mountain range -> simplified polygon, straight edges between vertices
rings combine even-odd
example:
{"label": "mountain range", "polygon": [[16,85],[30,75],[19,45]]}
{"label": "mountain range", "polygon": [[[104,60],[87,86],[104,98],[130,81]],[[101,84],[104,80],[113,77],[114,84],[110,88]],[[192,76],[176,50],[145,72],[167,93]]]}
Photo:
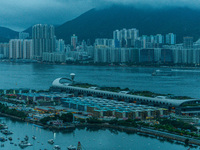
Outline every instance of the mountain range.
{"label": "mountain range", "polygon": [[[130,28],[135,28],[139,29],[140,35],[151,35],[173,33],[177,34],[177,43],[181,43],[184,36],[193,36],[195,42],[200,36],[200,9],[192,9],[185,7],[174,7],[160,8],[146,7],[148,6],[140,7],[120,5],[113,5],[113,6],[100,9],[92,9],[86,12],[78,17],[59,26],[55,27],[55,33],[58,39],[65,39],[66,44],[70,43],[70,37],[74,34],[78,35],[78,40],[85,40],[90,39],[92,43],[97,38],[112,38],[113,31],[117,29]],[[6,28],[0,28],[0,37],[8,39],[16,36],[16,32],[10,32],[10,30],[5,32]],[[24,30],[31,34],[31,27],[30,29]]]}
{"label": "mountain range", "polygon": [[18,38],[18,32],[12,30],[8,28],[2,27],[0,27],[0,42],[7,42],[10,40],[8,39]]}

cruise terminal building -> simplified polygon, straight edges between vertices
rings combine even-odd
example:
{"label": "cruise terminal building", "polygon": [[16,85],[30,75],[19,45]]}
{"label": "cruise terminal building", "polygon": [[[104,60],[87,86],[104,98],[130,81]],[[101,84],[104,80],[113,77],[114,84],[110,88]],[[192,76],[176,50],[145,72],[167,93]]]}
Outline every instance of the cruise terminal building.
{"label": "cruise terminal building", "polygon": [[94,87],[90,88],[86,88],[74,86],[73,82],[71,79],[65,78],[58,78],[53,81],[52,85],[53,86],[49,89],[53,91],[66,92],[72,94],[76,97],[80,96],[85,97],[94,97],[113,100],[126,102],[127,103],[141,105],[145,105],[153,107],[165,108],[169,110],[171,112],[173,112],[180,115],[189,115],[191,116],[196,115],[200,115],[200,100],[198,99],[171,99],[164,96],[148,97],[135,95],[124,93],[126,92],[118,92],[120,93],[107,91],[98,90],[100,89]]}

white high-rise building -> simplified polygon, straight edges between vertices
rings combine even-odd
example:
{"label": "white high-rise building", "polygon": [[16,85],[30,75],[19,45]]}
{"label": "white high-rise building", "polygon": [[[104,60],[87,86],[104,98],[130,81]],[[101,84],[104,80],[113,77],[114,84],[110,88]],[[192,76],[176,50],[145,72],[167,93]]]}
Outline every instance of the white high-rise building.
{"label": "white high-rise building", "polygon": [[155,37],[155,43],[160,44],[164,44],[164,39],[163,35],[159,34],[158,33]]}
{"label": "white high-rise building", "polygon": [[176,35],[172,33],[168,33],[167,35],[166,33],[166,44],[172,45],[176,44]]}
{"label": "white high-rise building", "polygon": [[13,39],[9,41],[9,58],[12,59],[22,59],[23,57],[23,40],[21,39]]}
{"label": "white high-rise building", "polygon": [[0,54],[2,58],[9,58],[9,43],[0,43]]}
{"label": "white high-rise building", "polygon": [[59,52],[64,52],[65,50],[65,43],[63,39],[60,39],[56,41],[56,51]]}
{"label": "white high-rise building", "polygon": [[113,30],[113,39],[116,40],[120,40],[120,31],[119,30],[115,30],[114,32]]}
{"label": "white high-rise building", "polygon": [[23,43],[23,59],[33,59],[33,41],[31,40],[24,40]]}
{"label": "white high-rise building", "polygon": [[120,40],[124,40],[122,39],[127,40],[127,29],[123,28],[125,29],[120,30]]}
{"label": "white high-rise building", "polygon": [[9,59],[32,59],[33,57],[33,44],[32,40],[28,40],[16,39],[11,39],[9,42]]}
{"label": "white high-rise building", "polygon": [[147,48],[147,36],[146,35],[142,35],[140,38],[141,44],[141,48]]}
{"label": "white high-rise building", "polygon": [[135,46],[135,41],[138,39],[139,35],[139,30],[138,30],[134,28],[130,29],[128,29],[127,34],[127,39],[131,39],[131,46],[135,47],[133,46]]}
{"label": "white high-rise building", "polygon": [[33,46],[33,50],[35,59],[39,59],[39,61],[42,57],[43,52],[50,52],[50,53],[55,51],[55,30],[53,25],[47,25],[37,24],[32,27],[32,32]]}

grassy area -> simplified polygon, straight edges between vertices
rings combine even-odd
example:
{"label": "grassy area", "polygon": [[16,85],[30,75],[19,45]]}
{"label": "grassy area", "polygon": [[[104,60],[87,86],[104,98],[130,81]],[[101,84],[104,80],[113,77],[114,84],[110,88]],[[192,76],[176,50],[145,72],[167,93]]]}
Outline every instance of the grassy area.
{"label": "grassy area", "polygon": [[194,106],[192,107],[196,106],[200,106],[200,104],[183,104],[183,107]]}
{"label": "grassy area", "polygon": [[71,86],[84,88],[89,88],[94,86],[96,86],[91,84],[85,83],[77,83],[75,84],[74,84]]}
{"label": "grassy area", "polygon": [[163,130],[172,133],[174,133],[182,135],[187,135],[197,137],[199,136],[196,134],[197,128],[194,126],[189,124],[182,121],[171,119],[161,119],[161,118],[157,120],[158,124],[151,124],[150,126],[150,123],[144,122],[140,120],[136,120],[131,119],[123,120],[114,119],[109,121],[103,121],[96,118],[89,118],[88,120],[87,118],[87,123],[94,124],[100,124],[107,123],[111,125],[123,126],[130,127],[139,127],[137,128],[144,127],[149,127],[153,128],[157,130]]}
{"label": "grassy area", "polygon": [[191,97],[185,96],[172,96],[169,98],[174,99],[180,100],[193,99]]}
{"label": "grassy area", "polygon": [[163,96],[167,96],[164,94],[160,94],[148,91],[137,91],[130,93],[133,95],[137,95],[141,96],[150,97]]}
{"label": "grassy area", "polygon": [[74,84],[71,86],[84,88],[97,87],[99,90],[106,91],[119,93],[121,91],[129,91],[129,94],[134,95],[142,96],[147,97],[151,97],[153,98],[159,96],[166,96],[167,98],[181,100],[192,99],[191,97],[185,96],[176,96],[169,94],[162,94],[156,93],[149,91],[135,91],[131,90],[128,88],[123,88],[125,89],[118,87],[99,87],[99,86],[86,83],[78,83]]}

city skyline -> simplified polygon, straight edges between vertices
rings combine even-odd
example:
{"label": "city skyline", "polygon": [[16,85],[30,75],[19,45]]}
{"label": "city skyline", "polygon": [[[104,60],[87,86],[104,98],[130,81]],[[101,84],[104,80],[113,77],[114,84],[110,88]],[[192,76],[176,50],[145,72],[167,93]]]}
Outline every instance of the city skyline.
{"label": "city skyline", "polygon": [[86,63],[92,62],[95,63],[138,63],[136,64],[145,63],[170,64],[188,64],[199,65],[200,60],[199,55],[200,50],[199,47],[199,39],[197,42],[193,42],[193,37],[188,37],[190,36],[183,37],[183,43],[176,44],[176,34],[172,33],[169,33],[165,35],[159,34],[147,36],[148,35],[139,35],[139,30],[135,28],[128,29],[124,28],[119,30],[113,30],[113,39],[103,38],[96,38],[94,45],[90,45],[83,40],[82,42],[78,41],[78,36],[74,34],[71,37],[71,46],[69,43],[65,45],[65,41],[62,39],[56,39],[53,25],[47,25],[37,24],[32,27],[32,39],[26,39],[30,35],[24,32],[19,33],[19,39],[11,39],[9,44],[4,43],[0,43],[0,58],[8,59],[22,59],[37,60],[45,62],[65,63],[69,61],[73,62],[76,61],[86,61]]}

